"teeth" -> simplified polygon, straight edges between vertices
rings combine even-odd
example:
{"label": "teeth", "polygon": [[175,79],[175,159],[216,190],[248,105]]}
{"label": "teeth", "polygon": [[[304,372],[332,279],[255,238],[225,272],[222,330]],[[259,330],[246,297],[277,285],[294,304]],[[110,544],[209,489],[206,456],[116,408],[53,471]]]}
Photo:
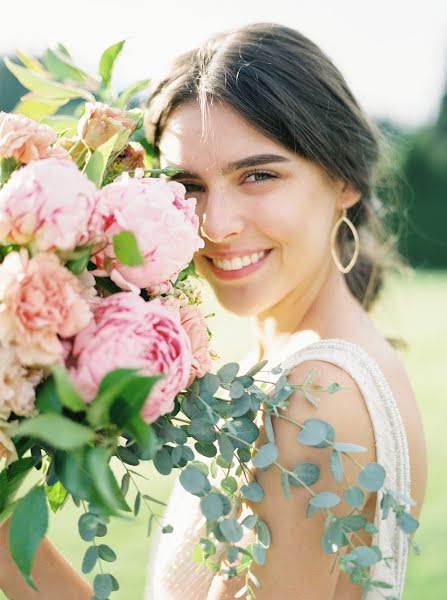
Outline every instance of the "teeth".
{"label": "teeth", "polygon": [[238,270],[244,267],[257,262],[266,254],[266,251],[261,251],[250,255],[246,255],[241,257],[237,257],[230,260],[230,259],[221,260],[217,259],[212,259],[213,264],[219,268],[223,270]]}

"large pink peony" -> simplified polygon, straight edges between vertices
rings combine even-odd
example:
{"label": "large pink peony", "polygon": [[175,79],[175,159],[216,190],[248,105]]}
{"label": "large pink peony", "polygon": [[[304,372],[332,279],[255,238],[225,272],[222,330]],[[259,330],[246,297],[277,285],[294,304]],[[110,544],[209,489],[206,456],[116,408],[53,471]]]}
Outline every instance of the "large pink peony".
{"label": "large pink peony", "polygon": [[176,394],[186,387],[191,367],[191,347],[189,339],[181,324],[179,314],[171,309],[164,307],[159,300],[145,301],[136,294],[122,292],[101,300],[95,312],[95,320],[75,338],[73,353],[76,365],[69,370],[77,388],[87,401],[93,400],[102,377],[108,372],[117,368],[136,368],[149,375],[163,374],[166,376],[154,386],[149,395],[142,412],[143,418],[149,423],[173,409]]}
{"label": "large pink peony", "polygon": [[[120,288],[136,291],[140,289],[152,288],[170,280],[189,264],[195,252],[205,244],[198,234],[199,221],[195,211],[195,199],[184,199],[185,189],[182,184],[155,178],[131,178],[125,173],[111,184],[106,186],[100,191],[101,197],[99,205],[104,218],[103,229],[109,241],[108,245],[96,258],[97,267],[105,270]],[[128,266],[121,263],[116,258],[113,247],[113,235],[127,229],[134,234],[144,259],[144,266]]]}
{"label": "large pink peony", "polygon": [[57,137],[56,133],[51,127],[39,123],[24,116],[2,112],[0,112],[0,156],[7,158],[13,158],[22,163],[28,163],[33,160],[41,159],[56,156],[60,158],[70,158],[69,153],[61,147],[50,148],[50,146],[56,142]]}
{"label": "large pink peony", "polygon": [[10,179],[0,191],[0,243],[30,244],[34,250],[43,251],[57,249],[68,252],[79,246],[86,244],[91,240],[97,226],[97,210],[98,194],[95,187],[73,162],[56,158],[50,158],[33,162],[13,173]]}
{"label": "large pink peony", "polygon": [[187,385],[188,387],[196,377],[202,378],[206,373],[211,371],[212,367],[212,362],[210,354],[209,339],[206,320],[202,312],[198,306],[188,305],[180,308],[181,323],[187,333],[191,343],[192,353],[192,359],[190,376]]}
{"label": "large pink peony", "polygon": [[11,251],[0,266],[0,343],[6,348],[10,347],[14,349],[23,365],[38,366],[51,365],[62,361],[64,354],[64,348],[59,338],[70,338],[80,331],[92,320],[92,314],[87,297],[87,291],[83,289],[81,283],[71,272],[61,265],[55,254],[40,253],[29,259],[26,250],[22,249],[20,253]]}

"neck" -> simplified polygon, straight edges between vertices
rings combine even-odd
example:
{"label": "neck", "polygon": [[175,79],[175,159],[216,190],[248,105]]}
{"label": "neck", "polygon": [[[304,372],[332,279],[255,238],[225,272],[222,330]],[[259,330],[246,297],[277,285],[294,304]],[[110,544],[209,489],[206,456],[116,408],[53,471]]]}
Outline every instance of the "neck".
{"label": "neck", "polygon": [[331,261],[312,280],[295,289],[275,305],[255,317],[255,333],[257,341],[259,361],[272,354],[275,348],[280,348],[291,335],[297,335],[311,332],[319,338],[343,337],[343,333],[346,329],[347,321],[351,320],[356,313],[363,310],[350,291],[343,275]]}

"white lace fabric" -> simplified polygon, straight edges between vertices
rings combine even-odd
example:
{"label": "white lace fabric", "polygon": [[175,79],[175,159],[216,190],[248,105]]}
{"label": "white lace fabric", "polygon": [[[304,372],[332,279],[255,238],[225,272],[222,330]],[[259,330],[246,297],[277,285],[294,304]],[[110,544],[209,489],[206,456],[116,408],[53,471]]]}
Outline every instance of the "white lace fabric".
{"label": "white lace fabric", "polygon": [[[309,344],[288,356],[280,365],[285,369],[290,369],[307,360],[320,360],[338,365],[350,375],[359,387],[368,410],[374,431],[377,462],[383,466],[386,472],[385,487],[395,490],[409,497],[411,493],[409,455],[406,434],[401,416],[391,389],[378,364],[365,350],[350,341],[334,338],[318,340]],[[199,504],[200,499],[184,490],[177,478],[165,514],[165,523],[169,523],[175,528],[171,534],[162,534],[159,527],[154,539],[148,569],[148,578],[144,600],[206,600],[213,575],[204,565],[194,562],[192,556],[195,545],[204,534],[206,521],[201,512]],[[373,579],[386,581],[394,587],[385,594],[402,597],[407,564],[408,548],[407,538],[397,525],[392,510],[386,520],[381,519],[380,501],[382,494],[378,492],[374,524],[379,531],[373,535],[372,543],[381,549],[383,556],[396,558],[387,566],[383,560],[373,566],[371,572]],[[382,592],[373,589],[367,596],[367,600],[383,600]]]}

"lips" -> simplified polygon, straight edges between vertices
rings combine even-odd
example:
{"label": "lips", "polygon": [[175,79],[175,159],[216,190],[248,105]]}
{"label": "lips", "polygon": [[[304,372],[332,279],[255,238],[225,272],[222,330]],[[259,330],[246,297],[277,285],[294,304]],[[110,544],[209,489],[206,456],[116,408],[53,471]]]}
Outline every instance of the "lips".
{"label": "lips", "polygon": [[259,269],[261,269],[270,256],[272,248],[267,250],[263,250],[264,254],[257,261],[245,266],[240,266],[240,261],[236,260],[241,257],[241,253],[232,257],[238,268],[232,269],[230,259],[224,259],[224,262],[217,266],[210,257],[206,256],[207,263],[211,272],[219,279],[224,280],[228,280],[239,279],[249,275]]}

